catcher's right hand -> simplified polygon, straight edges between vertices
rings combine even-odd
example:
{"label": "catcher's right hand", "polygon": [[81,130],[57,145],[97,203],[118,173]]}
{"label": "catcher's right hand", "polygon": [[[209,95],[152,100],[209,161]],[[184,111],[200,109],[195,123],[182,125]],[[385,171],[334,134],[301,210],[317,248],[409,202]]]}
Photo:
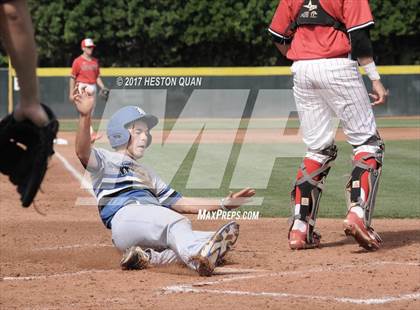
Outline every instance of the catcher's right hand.
{"label": "catcher's right hand", "polygon": [[54,154],[53,145],[53,141],[56,137],[59,126],[59,124],[53,112],[47,106],[42,105],[49,119],[48,125],[42,127],[38,127],[29,120],[19,121],[15,120],[13,114],[6,116],[0,123],[0,149],[2,153],[0,159],[0,172],[8,175],[11,182],[17,186],[17,190],[21,197],[22,206],[26,207],[30,206],[41,184],[47,169],[48,159]]}

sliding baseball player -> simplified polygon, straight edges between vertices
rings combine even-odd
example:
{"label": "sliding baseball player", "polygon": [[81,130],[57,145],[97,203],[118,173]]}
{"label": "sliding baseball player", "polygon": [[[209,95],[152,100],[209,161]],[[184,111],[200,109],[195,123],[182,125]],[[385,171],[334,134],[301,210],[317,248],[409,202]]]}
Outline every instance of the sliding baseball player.
{"label": "sliding baseball player", "polygon": [[239,225],[235,222],[229,222],[214,232],[192,230],[191,223],[182,213],[198,213],[199,209],[211,211],[221,209],[228,210],[236,208],[250,199],[256,192],[252,189],[246,188],[225,198],[221,202],[214,199],[184,197],[164,182],[154,171],[138,162],[153,140],[150,131],[159,121],[155,116],[145,113],[141,108],[134,106],[127,106],[119,110],[110,118],[107,128],[107,135],[113,151],[92,147],[90,140],[91,112],[94,105],[94,96],[83,88],[80,94],[76,87],[74,98],[75,105],[80,115],[78,132],[76,138],[76,153],[81,163],[90,173],[95,193],[97,197],[100,216],[105,226],[112,230],[113,244],[124,253],[121,263],[122,269],[143,269],[150,264],[159,265],[180,262],[195,270],[202,276],[210,276],[215,268],[235,243],[239,234]]}

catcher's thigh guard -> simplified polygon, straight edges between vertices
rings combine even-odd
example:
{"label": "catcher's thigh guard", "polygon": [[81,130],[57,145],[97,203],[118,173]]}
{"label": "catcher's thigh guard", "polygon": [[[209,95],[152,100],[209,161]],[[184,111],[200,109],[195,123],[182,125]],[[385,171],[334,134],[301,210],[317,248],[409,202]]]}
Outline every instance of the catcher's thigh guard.
{"label": "catcher's thigh guard", "polygon": [[[368,154],[353,162],[353,168],[345,189],[348,211],[351,207],[360,206],[364,212],[364,220],[366,227],[370,227],[372,217],[374,209],[379,182],[382,170],[384,151],[384,144],[378,134],[372,137],[362,145],[358,146],[354,149],[355,154],[362,152],[366,152]],[[361,183],[361,179],[364,173],[368,173],[368,190],[367,197],[362,197]],[[377,164],[377,168],[372,168],[365,160],[374,159]]]}
{"label": "catcher's thigh guard", "polygon": [[[308,223],[307,236],[307,242],[312,243],[313,241],[314,231],[319,204],[325,181],[331,167],[331,162],[334,161],[337,155],[337,149],[336,145],[331,145],[331,146],[317,153],[327,157],[327,158],[323,165],[318,169],[309,174],[306,170],[304,163],[301,164],[302,177],[297,180],[294,185],[291,193],[292,205],[292,216],[290,220],[290,226],[289,233],[293,226],[294,221],[298,219],[307,223]],[[296,191],[298,187],[301,193],[300,202],[296,202]],[[296,203],[300,203],[300,207],[298,215],[295,210]]]}

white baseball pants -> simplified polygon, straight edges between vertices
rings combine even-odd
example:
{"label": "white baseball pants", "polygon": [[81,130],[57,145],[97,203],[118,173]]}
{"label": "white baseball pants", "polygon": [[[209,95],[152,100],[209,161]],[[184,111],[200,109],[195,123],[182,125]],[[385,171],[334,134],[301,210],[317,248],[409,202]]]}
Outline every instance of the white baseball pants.
{"label": "white baseball pants", "polygon": [[376,133],[376,125],[369,97],[358,68],[357,62],[346,58],[331,58],[333,59],[303,60],[294,62],[291,69],[294,77],[294,96],[300,120],[300,124],[304,142],[307,146],[308,152],[312,154],[325,148],[332,144],[334,140],[336,129],[333,123],[333,117],[337,116],[340,120],[348,142],[353,145],[359,145],[363,143],[370,137]]}
{"label": "white baseball pants", "polygon": [[145,249],[150,247],[151,259],[151,264],[157,265],[178,262],[182,262],[194,270],[195,268],[190,262],[191,257],[197,255],[199,251],[209,239],[213,236],[214,232],[193,231],[190,220],[184,216],[174,211],[167,208],[154,205],[148,205],[130,204],[120,209],[114,216],[112,220],[112,237],[114,245],[121,251],[133,246],[138,245]]}

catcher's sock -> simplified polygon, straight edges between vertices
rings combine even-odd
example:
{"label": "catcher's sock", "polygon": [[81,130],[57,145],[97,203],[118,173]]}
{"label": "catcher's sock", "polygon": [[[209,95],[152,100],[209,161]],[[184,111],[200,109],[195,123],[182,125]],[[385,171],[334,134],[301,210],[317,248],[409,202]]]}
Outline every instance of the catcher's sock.
{"label": "catcher's sock", "polygon": [[356,214],[359,218],[363,218],[364,214],[364,212],[362,208],[363,207],[357,206],[353,207],[350,210],[350,212],[352,212]]}
{"label": "catcher's sock", "polygon": [[[366,202],[366,199],[369,195],[369,173],[370,172],[366,171],[362,173],[360,182],[361,192],[361,199]],[[377,169],[377,162],[374,158],[370,158],[366,160],[361,159],[366,155],[370,155],[371,153],[366,152],[356,153],[354,160],[360,160],[364,161],[367,165],[374,169]]]}
{"label": "catcher's sock", "polygon": [[[314,160],[308,158],[304,158],[303,161],[307,173],[310,174],[321,167],[322,165],[318,162]],[[299,188],[300,187],[296,187],[295,196],[295,215],[300,214],[300,210],[301,192]],[[305,231],[306,229],[306,222],[302,221],[301,220],[299,224],[296,220],[292,229],[298,229],[300,230],[301,229],[297,227],[302,227],[303,222],[305,226]],[[301,169],[299,169],[296,178],[298,181],[303,175]],[[316,180],[319,180],[319,176],[313,178]],[[297,224],[296,228],[295,227]]]}

